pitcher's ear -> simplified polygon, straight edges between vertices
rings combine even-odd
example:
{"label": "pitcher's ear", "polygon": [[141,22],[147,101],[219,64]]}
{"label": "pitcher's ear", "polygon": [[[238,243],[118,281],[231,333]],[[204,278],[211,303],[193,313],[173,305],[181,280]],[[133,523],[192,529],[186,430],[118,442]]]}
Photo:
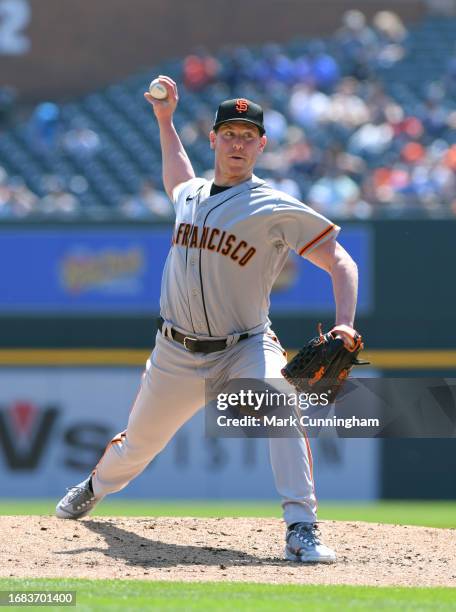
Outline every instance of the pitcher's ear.
{"label": "pitcher's ear", "polygon": [[260,151],[262,152],[266,146],[267,142],[267,138],[266,135],[262,135],[260,141]]}

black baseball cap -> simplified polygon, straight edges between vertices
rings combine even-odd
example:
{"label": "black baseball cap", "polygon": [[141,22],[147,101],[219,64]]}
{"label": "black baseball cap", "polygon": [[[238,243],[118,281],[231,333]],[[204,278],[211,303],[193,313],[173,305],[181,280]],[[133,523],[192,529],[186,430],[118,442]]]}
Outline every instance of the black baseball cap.
{"label": "black baseball cap", "polygon": [[259,130],[261,137],[265,132],[263,120],[263,110],[261,106],[245,98],[239,98],[237,99],[225,100],[218,108],[215,118],[213,129],[216,130],[221,124],[232,121],[243,121],[254,124]]}

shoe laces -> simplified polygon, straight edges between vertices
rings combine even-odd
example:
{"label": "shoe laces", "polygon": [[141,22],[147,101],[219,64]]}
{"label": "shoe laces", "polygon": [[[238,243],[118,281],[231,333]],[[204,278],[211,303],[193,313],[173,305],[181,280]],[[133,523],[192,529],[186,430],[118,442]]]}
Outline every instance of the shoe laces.
{"label": "shoe laces", "polygon": [[298,523],[294,528],[295,536],[303,543],[309,545],[316,545],[320,544],[319,534],[319,530],[317,524],[307,523]]}
{"label": "shoe laces", "polygon": [[68,494],[68,500],[69,502],[74,500],[80,492],[84,492],[87,488],[85,486],[75,485],[75,486],[67,488]]}

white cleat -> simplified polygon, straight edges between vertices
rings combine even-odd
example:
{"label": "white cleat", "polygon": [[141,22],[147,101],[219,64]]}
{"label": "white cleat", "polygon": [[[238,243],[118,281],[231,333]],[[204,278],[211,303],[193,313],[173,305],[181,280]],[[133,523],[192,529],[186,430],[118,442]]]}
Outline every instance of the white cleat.
{"label": "white cleat", "polygon": [[318,535],[318,529],[316,524],[302,522],[294,525],[292,529],[288,529],[286,535],[286,540],[285,557],[287,560],[304,563],[336,563],[336,555],[334,551],[320,542]]}
{"label": "white cleat", "polygon": [[96,498],[90,487],[90,475],[87,479],[79,484],[67,489],[67,493],[59,502],[56,507],[56,515],[58,518],[69,519],[78,519],[89,514],[93,507],[103,498]]}

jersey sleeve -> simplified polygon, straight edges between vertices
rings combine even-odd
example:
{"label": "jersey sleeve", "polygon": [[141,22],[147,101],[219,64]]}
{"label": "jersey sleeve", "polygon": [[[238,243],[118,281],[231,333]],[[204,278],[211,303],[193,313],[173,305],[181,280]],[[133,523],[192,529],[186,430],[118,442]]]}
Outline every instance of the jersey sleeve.
{"label": "jersey sleeve", "polygon": [[177,212],[180,208],[186,201],[187,197],[195,196],[196,191],[206,182],[200,178],[193,178],[179,184],[173,189],[172,196],[172,200]]}
{"label": "jersey sleeve", "polygon": [[194,179],[190,179],[190,180],[182,182],[175,186],[172,192],[172,201],[175,206],[178,202],[180,197],[183,193],[185,191],[187,191],[191,184]]}
{"label": "jersey sleeve", "polygon": [[318,246],[330,239],[335,239],[340,231],[340,227],[335,224],[322,215],[318,213],[308,206],[297,200],[292,199],[280,199],[274,208],[273,217],[273,225],[270,231],[270,238],[275,242],[280,241],[299,254],[300,256],[305,257],[309,254]]}

